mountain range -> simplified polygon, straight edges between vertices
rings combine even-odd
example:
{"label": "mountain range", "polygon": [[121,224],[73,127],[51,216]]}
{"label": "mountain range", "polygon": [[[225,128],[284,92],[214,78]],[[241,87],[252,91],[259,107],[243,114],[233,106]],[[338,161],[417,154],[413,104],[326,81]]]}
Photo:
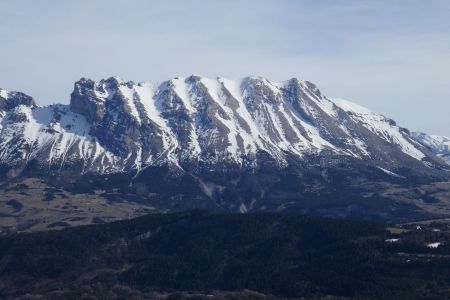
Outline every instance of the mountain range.
{"label": "mountain range", "polygon": [[76,82],[68,105],[58,104],[41,107],[29,95],[0,89],[0,176],[2,195],[0,199],[1,226],[3,230],[35,230],[101,222],[132,217],[154,211],[164,212],[195,208],[245,212],[264,211],[298,212],[339,217],[359,217],[392,221],[445,216],[450,215],[450,139],[419,133],[412,133],[392,120],[346,100],[326,98],[312,82],[292,79],[277,84],[259,76],[233,80],[218,77],[214,79],[193,75],[185,78],[179,77],[157,84],[127,81],[114,77],[98,81],[83,78]]}

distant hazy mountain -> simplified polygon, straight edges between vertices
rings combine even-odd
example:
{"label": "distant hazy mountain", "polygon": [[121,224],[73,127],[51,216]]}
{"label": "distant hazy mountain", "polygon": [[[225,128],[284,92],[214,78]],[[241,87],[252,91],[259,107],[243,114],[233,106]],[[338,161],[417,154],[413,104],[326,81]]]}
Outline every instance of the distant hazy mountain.
{"label": "distant hazy mountain", "polygon": [[[6,205],[13,225],[31,203],[23,206],[20,183],[39,191],[33,195],[45,199],[56,217],[72,196],[87,193],[96,199],[107,199],[105,205],[139,203],[125,215],[109,213],[107,219],[134,216],[140,208],[168,211],[196,207],[242,211],[293,211],[336,216],[360,216],[372,218],[415,218],[423,213],[446,214],[444,210],[434,211],[436,201],[441,201],[440,194],[427,195],[428,188],[418,186],[448,181],[449,167],[430,148],[392,120],[346,100],[325,98],[314,84],[296,79],[275,83],[260,77],[249,77],[239,80],[192,76],[185,78],[175,78],[159,84],[127,82],[115,77],[97,82],[84,78],[76,82],[69,105],[37,106],[33,99],[25,94],[0,90],[0,159],[4,201],[14,200],[22,204],[21,212],[14,212],[14,205]],[[76,205],[88,220],[97,214],[81,202]],[[39,205],[34,211],[44,208]]]}
{"label": "distant hazy mountain", "polygon": [[413,132],[413,136],[416,140],[430,148],[433,152],[440,157],[450,165],[450,138],[442,136],[434,135],[429,135],[424,133],[418,132]]}

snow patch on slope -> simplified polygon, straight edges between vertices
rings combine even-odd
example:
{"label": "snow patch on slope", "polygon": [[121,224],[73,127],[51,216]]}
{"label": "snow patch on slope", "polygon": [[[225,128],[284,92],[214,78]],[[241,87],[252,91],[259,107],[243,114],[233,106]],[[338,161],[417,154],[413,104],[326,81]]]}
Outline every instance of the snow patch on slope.
{"label": "snow patch on slope", "polygon": [[143,106],[145,111],[146,116],[152,121],[162,128],[167,129],[166,121],[161,117],[161,111],[157,108],[154,98],[153,100],[154,94],[154,87],[150,84],[144,83],[133,87],[136,93],[140,102]]}
{"label": "snow patch on slope", "polygon": [[393,172],[379,166],[377,168],[389,175],[393,176],[394,177],[400,178],[404,178],[406,177],[397,174]]}
{"label": "snow patch on slope", "polygon": [[118,159],[101,146],[97,139],[89,134],[89,130],[90,126],[83,116],[70,111],[68,106],[62,105],[54,105],[43,107],[38,107],[33,109],[24,105],[20,105],[14,109],[12,113],[26,116],[23,121],[3,126],[1,134],[2,138],[0,145],[2,149],[0,153],[0,160],[7,161],[13,159],[14,155],[11,151],[11,145],[15,140],[18,135],[22,136],[23,146],[32,150],[28,153],[25,151],[22,152],[22,159],[30,160],[41,156],[45,152],[49,153],[44,155],[49,164],[57,163],[61,165],[67,162],[73,162],[79,160],[84,160],[86,165],[89,161],[90,165],[100,158],[102,162],[98,164],[99,168],[98,171],[105,172],[111,171],[113,163]]}
{"label": "snow patch on slope", "polygon": [[119,90],[124,97],[125,101],[125,103],[129,109],[131,114],[138,123],[141,123],[141,121],[138,110],[137,109],[135,103],[134,91],[126,86],[120,85]]}
{"label": "snow patch on slope", "polygon": [[185,78],[179,77],[177,77],[169,81],[173,84],[174,90],[178,97],[180,98],[184,105],[186,109],[190,112],[194,112],[194,109],[190,100],[190,98],[187,84],[186,83]]}
{"label": "snow patch on slope", "polygon": [[236,110],[237,112],[246,122],[249,127],[250,133],[243,129],[240,130],[240,134],[243,139],[245,147],[250,153],[256,151],[257,147],[266,150],[260,140],[260,133],[255,123],[253,122],[252,117],[247,108],[244,102],[243,97],[243,92],[241,89],[242,84],[242,80],[232,80],[221,78],[219,80],[230,94],[238,103],[238,107]]}

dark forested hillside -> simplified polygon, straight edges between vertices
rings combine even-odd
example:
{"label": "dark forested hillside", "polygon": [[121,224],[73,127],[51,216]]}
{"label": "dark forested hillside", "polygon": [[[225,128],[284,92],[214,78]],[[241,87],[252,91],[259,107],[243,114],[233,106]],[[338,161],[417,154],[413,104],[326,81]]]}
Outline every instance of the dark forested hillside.
{"label": "dark forested hillside", "polygon": [[192,211],[183,213],[150,215],[131,220],[73,228],[58,231],[16,235],[0,238],[0,299],[18,298],[31,299],[61,299],[150,298],[170,294],[169,298],[181,298],[189,296],[173,292],[213,294],[217,291],[229,291],[230,299],[245,298],[256,299],[262,295],[240,291],[247,290],[278,297],[307,298],[330,296],[365,299],[445,299],[450,287],[450,248],[431,249],[413,242],[418,240],[411,231],[407,236],[409,243],[386,243],[391,234],[382,225],[368,222],[323,219],[296,215],[266,214],[233,214]]}

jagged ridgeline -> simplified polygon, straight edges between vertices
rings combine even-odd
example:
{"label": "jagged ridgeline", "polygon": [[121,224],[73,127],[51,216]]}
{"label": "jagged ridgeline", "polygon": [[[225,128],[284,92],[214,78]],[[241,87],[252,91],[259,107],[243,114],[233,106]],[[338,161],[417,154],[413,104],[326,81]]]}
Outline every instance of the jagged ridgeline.
{"label": "jagged ridgeline", "polygon": [[360,215],[388,218],[394,214],[398,217],[420,216],[424,209],[431,211],[430,202],[442,201],[439,194],[428,195],[428,189],[421,186],[449,180],[449,166],[429,146],[390,119],[348,101],[326,98],[314,84],[296,79],[276,83],[260,77],[249,77],[238,80],[192,76],[185,78],[178,77],[158,84],[126,82],[116,77],[98,81],[83,78],[76,82],[68,105],[37,106],[32,98],[22,93],[0,91],[1,132],[0,137],[1,181],[9,187],[26,179],[37,178],[46,185],[76,194],[85,193],[95,194],[100,198],[141,202],[158,210],[174,210],[196,207],[242,211],[298,211],[331,215]]}
{"label": "jagged ridgeline", "polygon": [[1,162],[19,168],[33,160],[43,164],[44,168],[53,167],[57,170],[74,167],[81,174],[90,172],[105,173],[138,170],[151,165],[165,165],[182,170],[192,170],[210,167],[220,163],[246,167],[257,167],[261,160],[272,160],[277,166],[286,167],[290,156],[303,160],[311,156],[344,157],[369,160],[383,167],[394,170],[402,164],[422,167],[425,160],[430,164],[440,164],[430,152],[412,139],[407,130],[399,127],[391,120],[344,100],[332,100],[323,96],[316,86],[309,82],[293,79],[280,83],[275,83],[259,77],[239,80],[213,79],[191,76],[187,78],[177,78],[158,84],[125,82],[115,77],[97,82],[84,78],[76,82],[69,105],[55,105],[39,108],[30,97],[20,93],[2,93],[1,109],[3,114]]}

